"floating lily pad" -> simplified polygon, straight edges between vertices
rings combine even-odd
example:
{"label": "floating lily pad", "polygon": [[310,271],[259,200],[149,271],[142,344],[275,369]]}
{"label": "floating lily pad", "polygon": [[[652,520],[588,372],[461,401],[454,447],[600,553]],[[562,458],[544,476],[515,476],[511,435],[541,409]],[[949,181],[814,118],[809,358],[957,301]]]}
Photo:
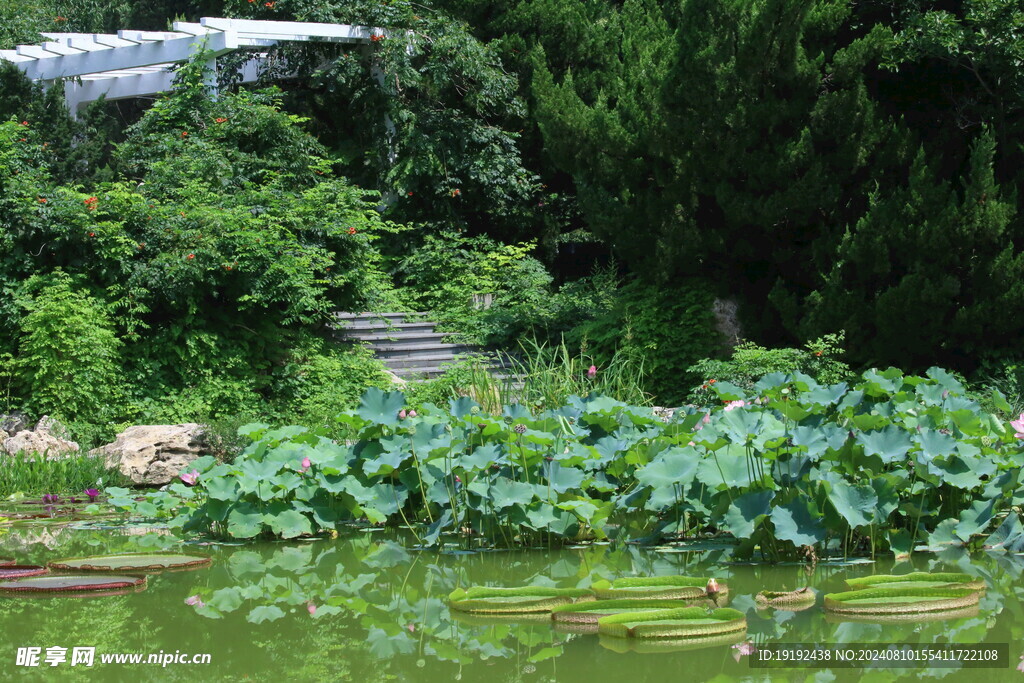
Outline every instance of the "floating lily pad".
{"label": "floating lily pad", "polygon": [[786,611],[800,611],[815,606],[817,595],[809,586],[793,591],[761,591],[755,597],[755,602],[758,608],[763,609],[769,607]]}
{"label": "floating lily pad", "polygon": [[130,553],[116,555],[66,559],[48,563],[52,569],[72,571],[97,571],[101,572],[134,571],[156,571],[176,569],[193,569],[207,566],[213,561],[210,557],[165,553]]}
{"label": "floating lily pad", "polygon": [[548,612],[555,606],[569,604],[579,600],[594,600],[592,592],[585,589],[566,589],[546,587],[526,587],[512,588],[490,587],[472,587],[466,590],[457,589],[449,595],[449,605],[453,610],[477,613],[508,614]]}
{"label": "floating lily pad", "polygon": [[0,558],[0,567],[2,567],[15,564],[17,560],[9,558]]}
{"label": "floating lily pad", "polygon": [[911,614],[956,610],[978,604],[980,595],[979,591],[960,588],[895,587],[874,587],[866,589],[829,594],[825,595],[824,606],[826,611],[847,614],[874,614],[878,615]]}
{"label": "floating lily pad", "polygon": [[915,572],[901,575],[878,575],[845,579],[851,589],[857,590],[872,587],[901,588],[909,587],[930,588],[961,588],[984,591],[986,587],[984,580],[964,573],[940,573]]}
{"label": "floating lily pad", "polygon": [[603,635],[599,635],[599,642],[604,648],[621,653],[634,652],[643,654],[666,653],[733,645],[741,642],[748,636],[744,630],[736,632],[704,637],[698,637],[678,639],[674,638],[623,638]]}
{"label": "floating lily pad", "polygon": [[679,600],[664,600],[619,599],[615,600],[599,600],[558,606],[551,609],[551,619],[556,622],[565,623],[590,624],[596,625],[599,618],[616,614],[657,610],[673,609],[681,607]]}
{"label": "floating lily pad", "polygon": [[502,625],[530,624],[541,625],[550,624],[550,615],[546,612],[512,613],[490,613],[462,612],[453,610],[451,615],[454,620],[467,625],[489,626]]}
{"label": "floating lily pad", "polygon": [[[710,579],[680,576],[661,576],[657,577],[630,577],[617,579],[613,581],[599,580],[591,586],[598,599],[685,599],[702,598],[708,596],[706,588]],[[729,592],[725,584],[718,584],[717,596]]]}
{"label": "floating lily pad", "polygon": [[746,633],[747,623],[743,613],[731,608],[720,608],[711,612],[699,607],[691,607],[644,612],[624,613],[603,617],[598,620],[599,634],[623,638],[662,638],[675,639],[704,638],[723,634]]}
{"label": "floating lily pad", "polygon": [[826,621],[832,623],[870,623],[877,624],[913,622],[919,623],[971,618],[977,617],[980,613],[979,605],[974,605],[963,608],[930,612],[914,612],[887,614],[864,614],[825,612]]}
{"label": "floating lily pad", "polygon": [[14,581],[6,581],[0,582],[0,593],[30,592],[35,593],[51,593],[117,590],[145,586],[146,578],[142,576],[89,574],[91,575],[56,575],[40,576]]}
{"label": "floating lily pad", "polygon": [[49,573],[49,570],[45,567],[37,565],[22,565],[11,564],[0,566],[0,580],[5,581],[43,575]]}

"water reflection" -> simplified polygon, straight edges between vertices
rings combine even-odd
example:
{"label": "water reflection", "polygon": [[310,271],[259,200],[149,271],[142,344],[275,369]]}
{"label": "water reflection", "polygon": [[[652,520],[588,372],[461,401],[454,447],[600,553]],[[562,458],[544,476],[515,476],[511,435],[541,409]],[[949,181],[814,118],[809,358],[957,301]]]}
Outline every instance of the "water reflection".
{"label": "water reflection", "polygon": [[[972,673],[950,669],[924,673],[903,669],[874,670],[872,681],[916,680],[923,678],[1014,680],[1024,621],[1021,557],[993,551],[972,557],[956,549],[917,557],[911,562],[806,566],[731,565],[727,546],[684,552],[609,545],[557,550],[532,550],[451,555],[409,549],[404,538],[386,531],[307,543],[190,547],[214,555],[213,567],[201,571],[156,574],[147,593],[86,601],[0,599],[0,629],[13,645],[92,645],[106,652],[212,652],[214,664],[200,676],[220,680],[258,680],[285,675],[291,680],[482,680],[578,681],[631,680],[741,681],[787,680],[787,672],[751,670],[740,642],[899,643],[1012,643],[1010,669]],[[634,641],[596,636],[592,630],[553,625],[548,616],[503,618],[449,612],[445,599],[454,588],[485,584],[585,587],[600,579],[669,574],[715,577],[731,586],[728,606],[746,614],[747,636],[691,641]],[[978,606],[936,619],[866,620],[826,616],[820,605],[800,611],[759,607],[754,597],[761,590],[790,591],[809,584],[819,593],[845,590],[844,578],[879,573],[901,573],[912,570],[959,571],[983,578],[989,587]],[[0,537],[0,555],[34,563],[83,554],[179,549],[172,538],[156,533],[79,527],[13,530]],[[185,667],[151,670],[110,665],[84,674],[68,669],[61,674],[105,680],[172,680],[196,677]],[[860,680],[857,670],[799,671],[798,680]],[[10,673],[14,652],[0,656],[0,672]]]}

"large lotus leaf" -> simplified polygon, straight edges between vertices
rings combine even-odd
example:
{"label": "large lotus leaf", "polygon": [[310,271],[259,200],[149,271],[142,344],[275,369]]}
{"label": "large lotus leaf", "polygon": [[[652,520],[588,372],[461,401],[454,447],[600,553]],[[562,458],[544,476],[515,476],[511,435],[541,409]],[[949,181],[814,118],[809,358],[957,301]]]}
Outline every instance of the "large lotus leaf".
{"label": "large lotus leaf", "polygon": [[778,372],[773,372],[765,375],[754,384],[753,388],[755,392],[762,393],[768,390],[784,386],[788,383],[790,377],[786,373]]}
{"label": "large lotus leaf", "polygon": [[216,477],[205,481],[208,497],[215,500],[228,501],[238,500],[240,487],[238,481],[233,477]]}
{"label": "large lotus leaf", "polygon": [[579,489],[586,476],[584,472],[574,468],[561,466],[559,463],[553,461],[548,463],[545,469],[545,475],[548,480],[550,488],[556,493],[561,494],[574,489]]}
{"label": "large lotus leaf", "polygon": [[943,434],[936,430],[922,428],[916,439],[920,445],[923,457],[926,462],[937,457],[942,457],[954,454],[956,451],[956,440],[949,435]]}
{"label": "large lotus leaf", "polygon": [[577,499],[558,503],[556,507],[562,510],[569,511],[587,523],[591,523],[599,508],[592,501],[585,499]]}
{"label": "large lotus leaf", "polygon": [[771,509],[771,502],[775,495],[773,491],[758,491],[745,494],[734,499],[729,506],[723,518],[725,529],[735,537],[743,539],[751,537],[759,524],[769,513]]}
{"label": "large lotus leaf", "polygon": [[605,436],[594,443],[591,449],[592,455],[590,459],[585,463],[585,467],[589,470],[593,470],[600,469],[606,466],[622,453],[626,450],[627,445],[626,441],[609,436]]}
{"label": "large lotus leaf", "polygon": [[700,458],[699,453],[693,447],[672,447],[662,452],[650,463],[636,471],[636,479],[641,484],[656,489],[666,487],[670,489],[675,485],[688,486],[696,476]]}
{"label": "large lotus leaf", "polygon": [[910,532],[906,529],[901,529],[897,531],[890,530],[888,536],[890,547],[897,559],[909,557],[912,551],[912,544],[913,538]]}
{"label": "large lotus leaf", "polygon": [[543,501],[536,501],[526,510],[524,515],[527,525],[536,530],[544,530],[559,522],[560,518],[557,510],[550,503]]}
{"label": "large lotus leaf", "polygon": [[262,530],[263,514],[250,503],[241,502],[228,514],[228,532],[232,537],[241,539],[256,537]]}
{"label": "large lotus leaf", "polygon": [[843,480],[834,480],[827,497],[837,511],[847,522],[853,528],[867,525],[871,523],[878,500],[874,489],[869,485],[864,484],[858,485],[851,484]]}
{"label": "large lotus leaf", "polygon": [[256,493],[264,501],[269,500],[275,497],[269,480],[280,471],[283,463],[271,461],[259,461],[246,459],[239,466],[240,474],[238,478],[242,493]]}
{"label": "large lotus leaf", "polygon": [[871,479],[871,486],[874,490],[877,498],[877,504],[874,513],[872,523],[876,525],[883,525],[888,519],[890,514],[899,506],[899,495],[897,487],[900,482],[899,477],[892,475],[884,475]]}
{"label": "large lotus leaf", "polygon": [[983,458],[964,458],[955,456],[948,458],[937,458],[928,463],[928,471],[940,477],[942,481],[960,489],[971,490],[983,485],[982,476],[991,477],[996,471],[996,464],[990,460]]}
{"label": "large lotus leaf", "polygon": [[475,408],[479,412],[480,406],[476,401],[469,397],[465,396],[449,400],[449,408],[452,415],[458,418],[463,418],[472,414]]}
{"label": "large lotus leaf", "polygon": [[985,549],[1004,549],[1011,552],[1019,552],[1024,543],[1024,527],[1018,514],[1008,514],[998,528],[989,535],[985,542]]}
{"label": "large lotus leaf", "polygon": [[313,530],[309,517],[294,509],[273,513],[267,512],[263,517],[264,521],[274,533],[283,538],[295,538],[304,535],[312,534]]}
{"label": "large lotus leaf", "polygon": [[389,426],[396,426],[399,422],[398,414],[405,403],[405,395],[401,392],[385,392],[378,388],[372,386],[361,396],[359,408],[355,411],[359,416],[372,423]]}
{"label": "large lotus leaf", "polygon": [[934,380],[945,389],[949,391],[953,394],[961,394],[965,393],[965,388],[952,374],[940,367],[932,366],[926,372],[926,376]]}
{"label": "large lotus leaf", "polygon": [[868,371],[863,374],[863,382],[859,385],[868,395],[878,397],[883,396],[897,392],[903,384],[903,375],[898,369],[890,368],[881,372],[873,369]]}
{"label": "large lotus leaf", "polygon": [[841,413],[845,413],[860,406],[864,399],[865,395],[864,390],[856,390],[848,391],[838,404],[837,408]]}
{"label": "large lotus leaf", "polygon": [[786,504],[774,507],[771,512],[770,518],[775,528],[775,535],[778,539],[791,542],[798,548],[805,545],[814,545],[821,542],[825,539],[826,532],[821,522],[821,516],[815,507],[812,500],[800,497]]}
{"label": "large lotus leaf", "polygon": [[453,518],[451,509],[445,509],[440,517],[431,524],[429,526],[423,538],[423,544],[426,546],[432,546],[436,544],[442,532],[452,524]]}
{"label": "large lotus leaf", "polygon": [[236,578],[248,576],[260,576],[266,572],[266,565],[261,555],[255,552],[246,550],[240,550],[240,551],[232,553],[228,559],[231,575]]}
{"label": "large lotus leaf", "polygon": [[953,546],[962,546],[967,539],[961,538],[956,532],[959,521],[955,519],[946,519],[939,523],[931,534],[928,535],[927,542],[927,548],[934,550],[939,550],[944,547]]}
{"label": "large lotus leaf", "polygon": [[719,449],[714,455],[708,454],[698,465],[696,478],[703,483],[712,488],[728,487],[732,489],[744,487],[750,485],[750,474],[745,453],[742,446],[736,445]]}
{"label": "large lotus leaf", "polygon": [[521,482],[516,482],[504,477],[500,477],[488,487],[493,508],[498,510],[515,505],[526,505],[533,501],[534,495],[534,486]]}
{"label": "large lotus leaf", "polygon": [[286,613],[275,605],[264,605],[255,607],[247,616],[245,619],[251,623],[258,624],[270,621],[274,621],[284,617]]}
{"label": "large lotus leaf", "polygon": [[121,571],[195,568],[209,565],[213,560],[209,557],[167,553],[129,553],[119,555],[97,556],[67,559],[51,562],[50,567],[55,569],[75,571],[93,571],[114,572]]}
{"label": "large lotus leaf", "polygon": [[856,442],[862,446],[866,454],[879,457],[887,464],[903,460],[913,445],[909,434],[895,425],[889,425],[880,430],[865,432],[859,432],[856,436]]}
{"label": "large lotus leaf", "polygon": [[834,405],[840,401],[846,393],[848,389],[847,383],[843,382],[835,385],[820,385],[801,395],[801,399],[810,404],[824,407]]}
{"label": "large lotus leaf", "polygon": [[728,381],[718,381],[712,388],[718,396],[720,400],[725,401],[742,400],[746,395],[744,390],[738,386]]}
{"label": "large lotus leaf", "polygon": [[284,471],[275,476],[270,479],[270,483],[279,497],[293,491],[303,484],[304,479],[294,472]]}
{"label": "large lotus leaf", "polygon": [[777,460],[772,463],[772,477],[778,483],[785,486],[790,486],[795,484],[801,480],[810,470],[813,462],[811,457],[806,455],[792,455],[787,458],[783,457]]}
{"label": "large lotus leaf", "polygon": [[987,528],[993,517],[997,500],[992,499],[988,500],[977,500],[966,510],[960,514],[959,522],[955,529],[956,535],[965,541],[969,540],[971,536],[981,533]]}
{"label": "large lotus leaf", "polygon": [[487,443],[474,449],[472,453],[461,455],[456,462],[458,466],[469,472],[479,470],[483,470],[502,460],[502,453],[500,445],[491,443]]}
{"label": "large lotus leaf", "polygon": [[363,471],[367,476],[386,475],[398,469],[402,463],[411,458],[411,453],[408,451],[384,451],[372,459],[363,460]]}
{"label": "large lotus leaf", "polygon": [[216,590],[205,603],[221,612],[232,612],[238,609],[243,603],[243,598],[241,590],[237,587],[227,587]]}
{"label": "large lotus leaf", "polygon": [[797,446],[805,448],[808,456],[817,461],[829,448],[829,443],[824,432],[819,427],[813,426],[796,426],[791,432],[793,444]]}
{"label": "large lotus leaf", "polygon": [[812,410],[806,407],[797,401],[791,400],[774,399],[769,402],[768,406],[777,411],[786,419],[792,422],[799,422],[806,418],[812,414]]}

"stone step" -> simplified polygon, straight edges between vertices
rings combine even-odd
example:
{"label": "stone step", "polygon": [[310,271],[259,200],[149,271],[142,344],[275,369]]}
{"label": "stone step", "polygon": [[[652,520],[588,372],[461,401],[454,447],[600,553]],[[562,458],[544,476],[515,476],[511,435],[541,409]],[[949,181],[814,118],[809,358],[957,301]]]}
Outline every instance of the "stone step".
{"label": "stone step", "polygon": [[357,313],[337,312],[333,315],[336,319],[349,321],[356,320],[378,320],[382,319],[397,320],[408,318],[410,319],[425,318],[428,314],[424,312],[420,312],[404,313],[400,312],[396,313],[384,312],[380,313],[372,312]]}
{"label": "stone step", "polygon": [[399,323],[387,322],[372,322],[359,321],[353,324],[341,324],[337,329],[347,335],[361,338],[367,334],[385,333],[394,331],[399,332],[417,331],[434,332],[435,322],[403,322]]}
{"label": "stone step", "polygon": [[371,345],[371,349],[380,360],[385,361],[392,358],[414,358],[420,355],[429,354],[436,354],[445,352],[460,353],[466,353],[476,350],[470,346],[437,342],[433,343],[407,344],[399,345],[389,343],[385,344]]}

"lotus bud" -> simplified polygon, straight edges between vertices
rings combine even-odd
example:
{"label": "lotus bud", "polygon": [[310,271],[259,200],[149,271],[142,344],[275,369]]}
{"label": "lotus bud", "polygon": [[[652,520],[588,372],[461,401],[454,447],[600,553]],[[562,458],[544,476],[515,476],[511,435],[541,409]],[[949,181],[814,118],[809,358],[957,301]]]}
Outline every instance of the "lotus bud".
{"label": "lotus bud", "polygon": [[591,365],[588,370],[587,372],[587,376],[590,380],[595,378],[597,373],[597,369],[595,365]]}
{"label": "lotus bud", "polygon": [[406,410],[402,409],[398,414],[399,419],[403,420],[407,417],[407,413]]}
{"label": "lotus bud", "polygon": [[413,418],[417,417],[417,414],[415,410],[410,410],[408,414],[408,417]]}
{"label": "lotus bud", "polygon": [[709,596],[716,594],[720,591],[720,587],[716,579],[712,578],[708,581],[706,588],[706,592]]}

